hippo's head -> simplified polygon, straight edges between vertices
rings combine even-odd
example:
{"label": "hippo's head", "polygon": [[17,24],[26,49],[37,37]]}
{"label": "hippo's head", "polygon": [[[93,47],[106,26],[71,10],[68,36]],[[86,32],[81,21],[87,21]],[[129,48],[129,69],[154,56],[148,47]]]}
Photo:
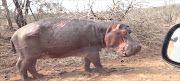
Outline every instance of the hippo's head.
{"label": "hippo's head", "polygon": [[131,38],[130,34],[131,32],[130,28],[126,25],[122,24],[117,24],[113,25],[112,27],[110,27],[106,33],[104,40],[107,47],[118,47],[117,53],[121,56],[126,57],[133,55],[134,55],[140,51],[141,50],[141,46]]}

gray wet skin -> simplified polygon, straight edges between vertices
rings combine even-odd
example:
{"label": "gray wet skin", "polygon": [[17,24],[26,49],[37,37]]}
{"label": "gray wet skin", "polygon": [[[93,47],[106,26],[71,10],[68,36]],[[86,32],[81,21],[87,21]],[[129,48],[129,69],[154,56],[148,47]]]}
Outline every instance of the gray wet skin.
{"label": "gray wet skin", "polygon": [[77,56],[84,57],[85,59],[85,70],[89,72],[91,72],[90,65],[90,63],[93,63],[96,68],[101,72],[103,72],[103,67],[100,62],[99,53],[103,47],[120,47],[117,51],[120,56],[129,56],[134,55],[140,51],[141,47],[141,46],[136,43],[129,35],[131,31],[130,28],[123,24],[121,24],[110,22],[97,22],[84,20],[74,19],[51,18],[47,19],[46,19],[31,23],[17,30],[13,35],[11,39],[11,43],[12,49],[15,53],[19,54],[19,58],[17,64],[16,64],[23,79],[29,79],[27,75],[27,71],[28,71],[32,74],[33,78],[39,78],[43,75],[38,74],[35,67],[37,59],[44,58],[63,58],[71,56]]}

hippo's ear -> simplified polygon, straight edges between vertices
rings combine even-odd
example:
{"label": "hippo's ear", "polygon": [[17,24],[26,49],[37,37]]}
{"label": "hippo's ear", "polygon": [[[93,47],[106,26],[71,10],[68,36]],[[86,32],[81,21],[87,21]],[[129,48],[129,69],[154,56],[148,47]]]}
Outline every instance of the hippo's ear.
{"label": "hippo's ear", "polygon": [[126,29],[130,35],[131,31],[132,32],[129,26],[126,25]]}
{"label": "hippo's ear", "polygon": [[119,27],[119,29],[126,29],[129,34],[131,33],[131,30],[129,26],[124,24],[121,24]]}

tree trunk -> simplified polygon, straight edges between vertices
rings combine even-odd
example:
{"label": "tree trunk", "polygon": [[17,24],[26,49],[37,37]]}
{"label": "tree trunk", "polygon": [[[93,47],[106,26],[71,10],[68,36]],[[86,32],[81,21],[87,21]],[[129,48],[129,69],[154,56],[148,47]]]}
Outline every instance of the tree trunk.
{"label": "tree trunk", "polygon": [[10,29],[12,29],[12,22],[10,18],[9,10],[7,5],[7,1],[6,0],[2,0],[2,5],[4,6],[5,10],[5,14],[8,22],[9,28]]}
{"label": "tree trunk", "polygon": [[25,6],[25,18],[27,18],[28,14],[28,8],[30,4],[30,2],[31,1],[27,0]]}
{"label": "tree trunk", "polygon": [[18,0],[13,0],[14,3],[16,7],[17,13],[15,19],[16,22],[19,28],[20,28],[27,24],[26,20],[23,16],[23,14],[22,9],[24,8],[21,8],[19,3]]}

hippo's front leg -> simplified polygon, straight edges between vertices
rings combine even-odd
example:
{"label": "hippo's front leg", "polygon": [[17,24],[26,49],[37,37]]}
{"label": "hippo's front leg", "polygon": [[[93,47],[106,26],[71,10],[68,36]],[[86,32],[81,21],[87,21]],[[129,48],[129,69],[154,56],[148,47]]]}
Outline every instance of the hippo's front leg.
{"label": "hippo's front leg", "polygon": [[[102,73],[106,72],[105,71],[102,65],[101,64],[99,56],[99,53],[95,53],[97,54],[92,54],[87,57],[94,65],[97,69],[98,71],[98,72]],[[84,67],[87,69],[87,66]],[[89,64],[84,64],[87,65]],[[89,69],[90,69],[90,68],[89,67]]]}
{"label": "hippo's front leg", "polygon": [[87,72],[92,72],[91,68],[90,70],[90,65],[91,61],[87,58],[85,58],[85,66],[84,67]]}

